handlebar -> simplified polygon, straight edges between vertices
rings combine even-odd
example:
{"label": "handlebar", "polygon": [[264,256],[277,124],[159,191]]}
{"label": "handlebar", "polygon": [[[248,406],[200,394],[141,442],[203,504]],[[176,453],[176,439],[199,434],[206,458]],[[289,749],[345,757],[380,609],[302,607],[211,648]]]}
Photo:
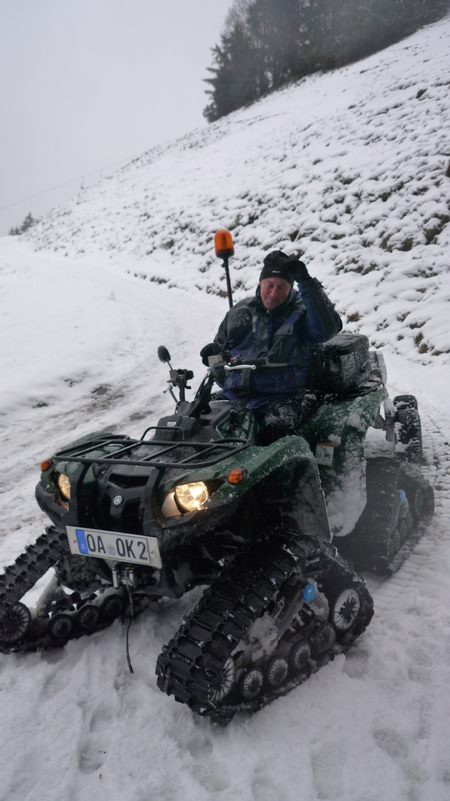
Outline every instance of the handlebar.
{"label": "handlebar", "polygon": [[231,371],[247,369],[255,370],[257,369],[257,365],[256,364],[252,364],[246,363],[247,364],[233,366],[225,365],[223,366],[226,373],[227,372],[231,372]]}
{"label": "handlebar", "polygon": [[[190,388],[187,383],[195,376],[191,370],[175,370],[170,366],[168,350],[160,348],[158,354],[161,360],[169,363],[170,371],[169,385],[168,389],[176,404],[176,413],[180,413],[195,417],[199,415],[202,409],[206,408],[210,398],[213,385],[216,380],[221,381],[225,379],[225,375],[234,371],[248,369],[254,371],[258,368],[273,368],[288,367],[287,363],[269,363],[267,358],[248,360],[243,364],[239,358],[230,358],[229,353],[224,352],[209,357],[209,370],[199,387],[192,402],[187,402],[185,396],[185,390]],[[179,389],[179,400],[175,397],[174,388]]]}
{"label": "handlebar", "polygon": [[228,362],[220,355],[209,357],[209,367],[212,372],[217,368],[230,372],[236,370],[248,369],[255,370],[259,367],[264,368],[277,368],[290,366],[286,363],[272,363],[266,358],[248,360],[243,363],[238,358],[230,359]]}

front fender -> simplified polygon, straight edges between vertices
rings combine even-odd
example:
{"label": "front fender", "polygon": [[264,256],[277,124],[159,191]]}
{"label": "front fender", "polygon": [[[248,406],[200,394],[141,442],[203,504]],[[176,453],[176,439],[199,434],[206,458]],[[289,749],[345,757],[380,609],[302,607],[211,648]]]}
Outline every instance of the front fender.
{"label": "front fender", "polygon": [[[316,461],[306,440],[299,436],[287,436],[265,447],[252,446],[215,466],[186,474],[176,484],[198,481],[221,482],[200,511],[166,520],[166,529],[189,525],[204,530],[214,527],[219,522],[224,523],[245,505],[246,499],[252,497],[258,508],[258,516],[263,524],[274,525],[284,519],[293,518],[304,533],[328,540],[330,536],[328,523]],[[228,482],[228,474],[235,469],[241,470],[244,476],[238,484]],[[174,483],[163,485],[160,490],[160,501],[172,488]]]}

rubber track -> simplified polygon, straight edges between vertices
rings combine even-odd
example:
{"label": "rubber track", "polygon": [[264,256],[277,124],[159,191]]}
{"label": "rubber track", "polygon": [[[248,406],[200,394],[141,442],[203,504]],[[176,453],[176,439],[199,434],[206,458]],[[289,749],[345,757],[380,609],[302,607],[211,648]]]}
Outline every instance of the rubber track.
{"label": "rubber track", "polygon": [[7,603],[13,605],[45,574],[50,567],[54,566],[61,557],[70,552],[67,536],[53,527],[49,527],[44,534],[40,536],[34,544],[27,546],[25,552],[18,557],[13,565],[6,567],[0,577],[0,605]]}
{"label": "rubber track", "polygon": [[[274,549],[273,545],[264,555],[259,551],[241,554],[206,591],[198,604],[160,655],[157,662],[157,682],[160,689],[200,714],[210,716],[217,721],[230,719],[237,711],[256,711],[278,697],[288,692],[339,653],[345,652],[355,639],[365,630],[373,614],[373,603],[362,578],[356,574],[350,564],[338,554],[334,547],[311,538],[295,536]],[[286,579],[300,572],[302,584],[314,579],[326,594],[326,586],[357,587],[361,601],[361,609],[353,629],[338,636],[333,648],[319,659],[310,660],[309,669],[296,676],[288,678],[284,685],[274,690],[265,689],[262,695],[251,701],[230,702],[230,696],[223,703],[215,704],[210,700],[215,677],[219,676],[225,664],[253,624],[270,606]],[[272,652],[283,642],[283,635]],[[237,695],[237,690],[232,690],[230,695]]]}
{"label": "rubber track", "polygon": [[[366,570],[385,575],[390,575],[399,569],[422,535],[432,516],[434,510],[433,491],[427,480],[408,462],[381,457],[370,460],[367,471],[367,505],[353,533],[338,542],[340,551],[353,563],[358,570]],[[406,541],[392,557],[389,550],[390,541],[397,524],[395,513],[398,503],[398,491],[403,488],[409,498],[416,487],[422,490],[425,502],[423,513],[420,520],[413,516],[413,527]]]}
{"label": "rubber track", "polygon": [[[6,567],[0,577],[0,613],[6,608],[14,606],[39,579],[65,555],[70,554],[70,550],[66,534],[58,531],[55,527],[51,526],[46,529],[46,533],[42,535],[17,558],[14,564]],[[23,640],[10,645],[0,643],[0,653],[6,653],[40,650],[57,647],[65,644],[68,640],[93,633],[109,625],[114,621],[101,619],[96,627],[88,631],[81,631],[74,626],[73,631],[69,637],[63,641],[58,641],[51,637],[47,632],[48,617],[39,617],[32,621],[29,630]]]}

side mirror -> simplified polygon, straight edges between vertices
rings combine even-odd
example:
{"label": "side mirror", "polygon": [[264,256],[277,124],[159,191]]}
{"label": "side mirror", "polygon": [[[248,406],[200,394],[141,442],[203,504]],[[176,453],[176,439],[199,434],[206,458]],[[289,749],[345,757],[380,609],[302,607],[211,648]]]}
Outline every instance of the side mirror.
{"label": "side mirror", "polygon": [[159,360],[164,363],[170,363],[171,358],[168,349],[164,346],[159,346],[157,352]]}

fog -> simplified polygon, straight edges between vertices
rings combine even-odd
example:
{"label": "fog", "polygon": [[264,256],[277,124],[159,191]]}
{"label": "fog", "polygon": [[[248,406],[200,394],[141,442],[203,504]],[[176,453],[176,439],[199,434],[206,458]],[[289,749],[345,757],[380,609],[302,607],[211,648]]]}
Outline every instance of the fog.
{"label": "fog", "polygon": [[50,0],[0,0],[0,236],[21,223],[29,211],[36,217],[76,193],[81,186],[95,181],[132,157],[201,125],[206,125],[201,112],[207,102],[205,79],[212,61],[210,49],[218,41],[231,0],[167,0],[163,3],[153,0]]}

